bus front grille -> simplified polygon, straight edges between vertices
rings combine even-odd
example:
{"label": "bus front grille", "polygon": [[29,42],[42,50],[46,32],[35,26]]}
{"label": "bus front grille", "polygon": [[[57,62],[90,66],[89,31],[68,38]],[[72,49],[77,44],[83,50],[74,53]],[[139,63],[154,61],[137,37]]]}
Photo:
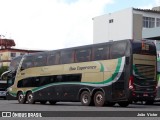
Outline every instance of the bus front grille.
{"label": "bus front grille", "polygon": [[135,71],[135,75],[140,79],[148,79],[153,80],[155,77],[155,66],[153,65],[148,65],[136,64],[134,70]]}

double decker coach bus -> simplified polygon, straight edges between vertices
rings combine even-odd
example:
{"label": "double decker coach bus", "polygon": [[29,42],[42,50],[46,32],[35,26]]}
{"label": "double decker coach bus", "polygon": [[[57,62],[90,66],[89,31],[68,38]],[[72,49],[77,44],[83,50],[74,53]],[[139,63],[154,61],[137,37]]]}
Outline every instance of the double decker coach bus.
{"label": "double decker coach bus", "polygon": [[156,73],[157,69],[156,50],[155,44],[151,42],[131,40],[121,40],[123,41],[118,41],[96,44],[83,46],[50,51],[37,53],[26,55],[22,58],[16,73],[15,80],[12,85],[8,88],[7,95],[7,99],[18,99],[18,102],[22,104],[26,103],[32,104],[39,101],[42,105],[49,101],[50,104],[54,104],[61,101],[65,102],[69,101],[72,102],[76,102],[80,101],[82,105],[89,106],[89,105],[102,106],[106,105],[111,106],[115,105],[117,103],[122,107],[127,107],[131,101],[145,101],[149,102],[154,100],[156,95],[157,80]]}

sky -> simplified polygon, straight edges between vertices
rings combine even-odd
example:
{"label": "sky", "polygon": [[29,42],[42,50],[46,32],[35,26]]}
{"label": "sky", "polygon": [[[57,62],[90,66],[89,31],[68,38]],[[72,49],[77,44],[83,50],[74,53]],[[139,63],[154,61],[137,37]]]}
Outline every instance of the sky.
{"label": "sky", "polygon": [[155,6],[160,6],[160,0],[0,0],[0,35],[4,35],[5,38],[14,39],[16,45],[14,48],[26,49],[35,50],[52,50],[71,47],[75,46],[79,46],[93,43],[93,23],[92,18],[102,15],[114,12],[131,7],[137,8],[150,9]]}

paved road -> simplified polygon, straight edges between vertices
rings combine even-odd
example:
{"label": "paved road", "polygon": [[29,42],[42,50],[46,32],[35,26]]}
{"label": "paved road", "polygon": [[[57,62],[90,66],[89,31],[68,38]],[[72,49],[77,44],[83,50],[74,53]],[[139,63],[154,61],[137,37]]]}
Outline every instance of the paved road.
{"label": "paved road", "polygon": [[[31,104],[19,104],[17,101],[13,100],[10,101],[6,100],[0,100],[0,111],[10,111],[15,112],[17,111],[23,113],[23,111],[30,111],[34,112],[41,113],[40,111],[51,111],[50,115],[52,115],[52,112],[55,114],[55,113],[59,116],[60,112],[53,112],[54,111],[59,111],[64,112],[71,111],[75,112],[74,111],[80,112],[78,111],[87,111],[87,114],[91,114],[90,113],[91,111],[95,111],[94,114],[90,115],[86,116],[88,117],[76,117],[76,119],[76,120],[80,120],[84,119],[89,120],[95,120],[99,119],[106,120],[106,118],[102,114],[102,117],[93,117],[99,114],[98,110],[99,111],[103,111],[105,115],[106,114],[110,114],[104,111],[119,111],[114,115],[116,116],[116,114],[124,114],[124,111],[129,111],[133,113],[139,111],[142,113],[146,114],[145,111],[153,111],[153,113],[158,113],[159,117],[160,116],[160,103],[157,103],[153,105],[152,105],[132,104],[125,108],[120,107],[117,105],[116,105],[113,107],[99,107],[89,106],[91,107],[86,106],[82,106],[81,103],[74,103],[70,102],[64,103],[65,102],[60,102],[55,105],[51,105],[48,103],[45,105],[38,103],[30,105]],[[128,120],[132,119],[137,120],[137,119],[146,120],[158,120],[158,117],[135,117],[137,116],[129,118],[129,117],[111,117],[107,118],[107,120],[111,119],[112,120],[118,120],[116,119],[123,120]],[[55,118],[46,117],[44,118],[43,116],[42,120],[48,120],[52,119],[61,120],[61,119],[68,120],[74,120],[75,118],[75,117],[53,117]],[[9,120],[17,120],[17,118],[0,118],[0,119]],[[34,120],[37,119],[41,119],[39,118],[29,118]],[[23,118],[23,120],[28,120],[28,118]],[[126,115],[131,113],[126,112]],[[159,112],[155,112],[155,111],[159,111]],[[65,115],[65,114],[66,113],[62,114]],[[90,112],[88,112],[89,110]]]}

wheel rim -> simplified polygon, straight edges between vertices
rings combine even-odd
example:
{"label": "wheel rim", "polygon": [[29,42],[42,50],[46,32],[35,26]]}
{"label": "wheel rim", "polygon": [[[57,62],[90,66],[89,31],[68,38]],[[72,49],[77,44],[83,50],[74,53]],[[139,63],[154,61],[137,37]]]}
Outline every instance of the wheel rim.
{"label": "wheel rim", "polygon": [[88,95],[85,94],[82,99],[83,103],[87,104],[89,100],[89,99]]}
{"label": "wheel rim", "polygon": [[19,97],[19,101],[23,101],[24,96],[22,95],[24,94],[20,94]]}
{"label": "wheel rim", "polygon": [[97,104],[101,104],[103,101],[103,96],[100,94],[99,93],[96,97],[96,100]]}
{"label": "wheel rim", "polygon": [[34,95],[30,94],[28,96],[28,101],[31,102],[33,98],[33,96]]}

